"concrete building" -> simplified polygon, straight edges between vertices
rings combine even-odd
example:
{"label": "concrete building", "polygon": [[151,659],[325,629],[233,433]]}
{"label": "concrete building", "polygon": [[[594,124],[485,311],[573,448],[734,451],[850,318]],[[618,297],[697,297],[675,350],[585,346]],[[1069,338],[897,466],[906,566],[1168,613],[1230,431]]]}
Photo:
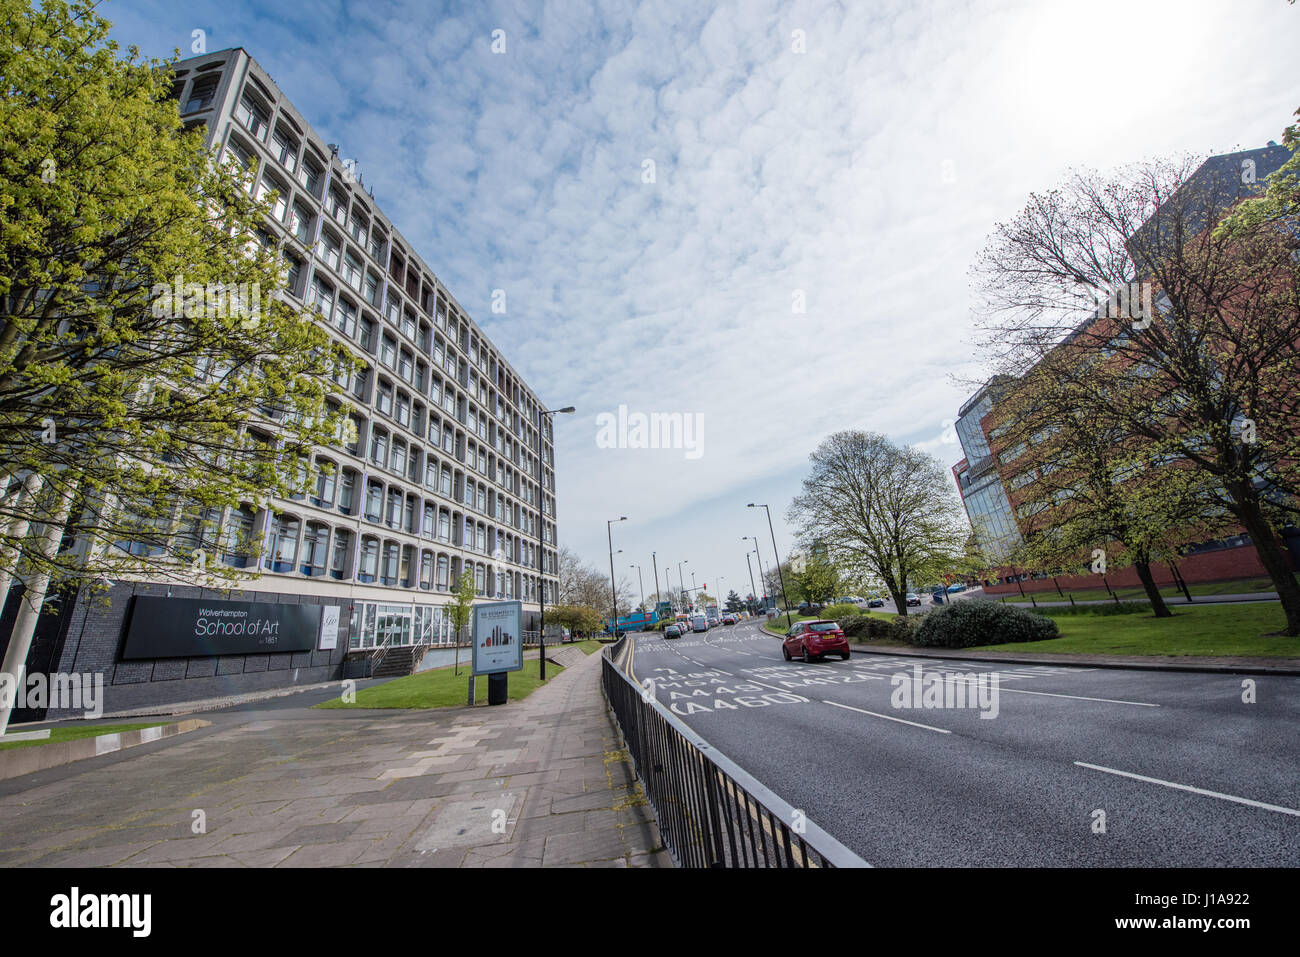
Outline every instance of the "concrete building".
{"label": "concrete building", "polygon": [[[256,193],[279,193],[261,241],[275,244],[287,262],[292,302],[316,310],[331,334],[367,363],[364,371],[334,384],[336,394],[354,407],[353,424],[337,447],[318,450],[311,493],[260,508],[251,504],[222,516],[218,527],[251,534],[265,545],[243,590],[235,594],[148,582],[113,582],[107,606],[77,597],[41,622],[28,659],[28,672],[104,672],[107,711],[342,678],[345,657],[383,646],[450,643],[452,629],[444,609],[460,574],[470,574],[482,599],[523,601],[526,628],[535,628],[540,588],[555,601],[556,551],[555,466],[550,422],[539,399],[380,208],[358,175],[298,112],[264,69],[242,48],[188,58],[177,65],[173,94],[186,126],[205,125],[208,144],[226,160],[257,167]],[[271,627],[264,605],[301,605],[310,613],[298,623],[285,619],[286,628],[320,629],[271,651],[213,655],[180,632],[189,627],[188,615],[243,615]],[[162,634],[135,641],[137,597],[162,599],[148,614],[166,621],[171,606],[178,621],[172,646]],[[0,620],[0,640],[7,641],[19,597],[15,588]],[[218,560],[240,568],[255,564],[240,555],[222,552]],[[238,613],[227,601],[259,603]]]}

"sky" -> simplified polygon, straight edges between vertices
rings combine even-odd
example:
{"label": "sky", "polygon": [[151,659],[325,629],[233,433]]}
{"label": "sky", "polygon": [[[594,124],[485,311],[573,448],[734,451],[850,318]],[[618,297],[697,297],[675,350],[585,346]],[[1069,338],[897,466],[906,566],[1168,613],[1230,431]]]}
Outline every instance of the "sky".
{"label": "sky", "polygon": [[[777,549],[784,559],[798,542],[785,512],[809,470],[808,453],[836,430],[876,431],[935,455],[947,468],[962,458],[950,425],[981,375],[970,268],[995,226],[1078,168],[1102,168],[1169,155],[1205,156],[1277,142],[1299,104],[1300,7],[1278,0],[1087,0],[982,0],[702,3],[692,0],[429,3],[112,0],[101,7],[118,42],[150,56],[189,55],[198,29],[209,52],[241,45],[257,59],[315,129],[353,160],[384,211],[548,407],[576,406],[577,414],[555,417],[559,539],[593,566],[609,571],[606,520],[628,517],[613,526],[614,572],[638,590],[637,564],[648,592],[683,560],[686,583],[749,593],[743,536],[756,536],[764,565],[772,565],[773,543],[760,502],[770,505]],[[635,448],[636,434],[618,429],[620,405],[628,418],[664,412],[691,426],[674,449]]]}

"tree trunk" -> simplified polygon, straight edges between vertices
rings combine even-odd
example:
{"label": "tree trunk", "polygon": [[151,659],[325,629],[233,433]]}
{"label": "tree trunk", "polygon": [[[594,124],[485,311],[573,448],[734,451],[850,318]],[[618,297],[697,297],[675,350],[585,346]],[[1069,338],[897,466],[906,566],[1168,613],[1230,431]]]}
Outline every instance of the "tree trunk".
{"label": "tree trunk", "polygon": [[1161,618],[1172,617],[1172,613],[1167,606],[1155,582],[1148,562],[1135,563],[1135,568],[1151,604],[1155,618]]}
{"label": "tree trunk", "polygon": [[[13,541],[20,541],[26,537],[30,526],[31,501],[39,493],[43,480],[39,473],[32,472],[27,477],[22,486],[15,494],[15,501],[12,507],[15,514],[6,532]],[[0,612],[4,608],[17,564],[20,548],[7,548],[0,556]]]}
{"label": "tree trunk", "polygon": [[1300,586],[1270,524],[1265,519],[1257,503],[1247,502],[1238,506],[1237,516],[1250,535],[1258,555],[1277,591],[1287,621],[1286,636],[1300,636]]}
{"label": "tree trunk", "polygon": [[[25,665],[38,618],[50,580],[48,570],[38,570],[26,580],[24,593],[0,672],[14,676],[16,689],[25,681]],[[72,502],[75,485],[70,482],[63,490],[37,544],[38,553],[48,560],[53,558],[63,537],[64,525]],[[10,700],[0,705],[0,735],[5,734],[14,702]]]}

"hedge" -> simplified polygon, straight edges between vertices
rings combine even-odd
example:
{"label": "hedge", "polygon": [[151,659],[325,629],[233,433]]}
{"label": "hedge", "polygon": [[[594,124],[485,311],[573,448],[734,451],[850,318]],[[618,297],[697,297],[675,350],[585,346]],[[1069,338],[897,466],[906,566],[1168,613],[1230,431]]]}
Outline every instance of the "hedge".
{"label": "hedge", "polygon": [[959,648],[1017,642],[1030,642],[1050,639],[1059,636],[1059,627],[1053,619],[1012,605],[981,599],[969,599],[935,608],[924,616],[911,639],[913,644],[920,646]]}

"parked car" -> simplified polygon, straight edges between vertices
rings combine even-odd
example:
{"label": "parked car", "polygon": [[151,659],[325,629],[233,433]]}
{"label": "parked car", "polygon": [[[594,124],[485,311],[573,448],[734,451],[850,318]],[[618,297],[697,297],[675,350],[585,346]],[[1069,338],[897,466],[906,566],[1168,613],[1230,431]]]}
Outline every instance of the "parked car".
{"label": "parked car", "polygon": [[802,657],[806,663],[830,653],[837,653],[844,660],[848,660],[850,656],[848,641],[837,622],[826,620],[797,622],[788,631],[783,643],[783,657],[787,662],[797,656]]}
{"label": "parked car", "polygon": [[867,603],[869,608],[879,608],[884,606],[884,599],[879,596],[874,596],[869,599]]}
{"label": "parked car", "polygon": [[674,639],[682,637],[682,629],[676,624],[668,625],[664,630],[664,639]]}
{"label": "parked car", "polygon": [[914,606],[920,606],[922,603],[920,597],[913,593],[908,593],[906,599],[907,606],[911,607]]}
{"label": "parked car", "polygon": [[823,607],[820,603],[810,603],[806,601],[797,606],[799,615],[811,615],[818,614],[822,611]]}
{"label": "parked car", "polygon": [[964,592],[967,587],[964,583],[955,583],[949,586],[946,591],[950,594]]}

